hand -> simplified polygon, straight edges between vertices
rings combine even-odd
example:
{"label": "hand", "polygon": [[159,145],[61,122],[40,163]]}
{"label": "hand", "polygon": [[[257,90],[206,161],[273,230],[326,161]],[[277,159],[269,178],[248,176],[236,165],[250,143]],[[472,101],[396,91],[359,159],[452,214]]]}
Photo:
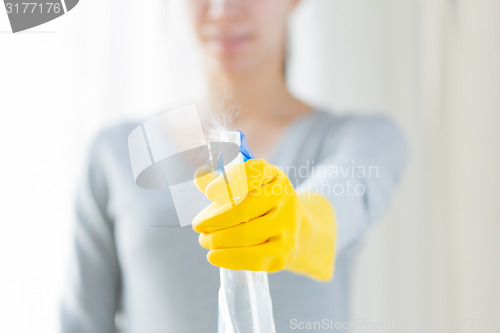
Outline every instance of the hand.
{"label": "hand", "polygon": [[196,185],[213,203],[198,214],[193,221],[193,229],[200,233],[199,240],[200,245],[210,250],[207,255],[208,261],[214,265],[228,269],[276,272],[284,269],[322,281],[329,281],[333,276],[335,256],[336,222],[334,211],[328,200],[319,194],[311,193],[297,194],[285,173],[277,167],[270,164],[263,159],[253,160],[231,167],[226,174],[233,199],[228,197],[228,187],[222,175],[217,177],[209,174],[196,179]]}

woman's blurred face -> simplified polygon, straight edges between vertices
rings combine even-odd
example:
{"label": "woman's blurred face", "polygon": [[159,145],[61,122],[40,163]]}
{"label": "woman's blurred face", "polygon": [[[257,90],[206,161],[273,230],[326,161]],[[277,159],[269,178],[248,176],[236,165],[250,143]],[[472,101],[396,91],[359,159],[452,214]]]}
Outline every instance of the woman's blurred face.
{"label": "woman's blurred face", "polygon": [[286,24],[288,15],[293,8],[297,0],[189,0],[189,9],[196,36],[208,60],[222,70],[233,72],[243,72],[253,70],[267,61],[272,61],[278,57],[283,57],[286,32]]}

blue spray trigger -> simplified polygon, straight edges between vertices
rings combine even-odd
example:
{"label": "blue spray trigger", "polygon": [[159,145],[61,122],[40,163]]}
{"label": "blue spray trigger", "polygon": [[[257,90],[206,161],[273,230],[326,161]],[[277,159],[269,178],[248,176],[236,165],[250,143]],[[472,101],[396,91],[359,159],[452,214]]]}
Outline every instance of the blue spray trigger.
{"label": "blue spray trigger", "polygon": [[241,143],[240,144],[240,151],[242,154],[245,162],[250,159],[252,159],[255,157],[254,156],[249,147],[245,136],[241,130],[237,130],[240,134],[240,139]]}
{"label": "blue spray trigger", "polygon": [[[240,135],[240,151],[243,157],[243,161],[245,162],[249,160],[254,158],[254,156],[248,145],[247,141],[245,136],[241,130],[238,130],[238,131]],[[224,157],[222,154],[216,159],[217,169],[219,174],[223,174],[224,172]]]}

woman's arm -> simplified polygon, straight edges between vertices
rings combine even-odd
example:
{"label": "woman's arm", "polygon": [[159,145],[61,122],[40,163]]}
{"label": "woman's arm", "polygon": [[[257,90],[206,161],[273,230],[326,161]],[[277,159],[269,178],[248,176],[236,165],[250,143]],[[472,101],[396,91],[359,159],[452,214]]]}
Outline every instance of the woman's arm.
{"label": "woman's arm", "polygon": [[274,272],[286,269],[298,274],[302,274],[319,281],[329,281],[333,275],[336,256],[345,248],[359,239],[387,207],[393,189],[400,176],[405,161],[405,146],[402,135],[391,121],[382,117],[364,117],[332,126],[331,131],[325,138],[320,161],[308,176],[305,182],[296,191],[287,175],[282,170],[262,159],[246,161],[227,170],[225,176],[219,176],[210,182],[198,182],[199,188],[212,203],[198,214],[193,221],[193,229],[200,233],[199,244],[208,249],[207,259],[214,265],[230,269]]}
{"label": "woman's arm", "polygon": [[88,162],[82,182],[77,193],[76,208],[76,224],[74,230],[74,239],[67,283],[61,306],[61,332],[66,333],[84,333],[115,332],[115,314],[118,308],[120,288],[120,271],[115,248],[113,221],[109,218],[106,212],[107,192],[104,174],[99,166],[100,135],[94,140],[89,153]]}
{"label": "woman's arm", "polygon": [[305,192],[310,191],[320,193],[330,201],[335,210],[337,219],[337,233],[336,250],[337,256],[344,249],[358,240],[366,233],[369,228],[384,212],[388,208],[392,194],[402,174],[407,157],[407,146],[403,134],[390,118],[380,115],[374,116],[347,117],[342,125],[332,129],[331,140],[327,137],[324,144],[322,160],[317,164],[309,177],[297,188],[297,192]]}

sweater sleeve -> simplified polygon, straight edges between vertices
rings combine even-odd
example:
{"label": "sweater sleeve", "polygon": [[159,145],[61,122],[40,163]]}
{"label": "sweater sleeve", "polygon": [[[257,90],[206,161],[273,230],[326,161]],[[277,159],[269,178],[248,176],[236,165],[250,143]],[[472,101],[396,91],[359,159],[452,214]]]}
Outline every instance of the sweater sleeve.
{"label": "sweater sleeve", "polygon": [[329,199],[336,213],[338,230],[336,247],[338,255],[350,245],[362,238],[369,228],[384,212],[388,208],[392,194],[401,176],[405,165],[407,150],[405,139],[402,133],[392,120],[385,116],[349,117],[342,120],[340,126],[334,126],[325,139],[320,161],[314,166],[310,176],[297,188],[298,192],[307,191],[317,192]]}
{"label": "sweater sleeve", "polygon": [[102,150],[102,133],[95,138],[89,151],[84,176],[78,190],[76,198],[76,222],[74,229],[72,252],[68,269],[67,282],[61,303],[60,320],[61,333],[88,333],[115,332],[115,316],[118,307],[120,288],[120,271],[115,247],[114,228],[113,222],[106,212],[108,194],[103,169],[99,164],[100,151]]}

